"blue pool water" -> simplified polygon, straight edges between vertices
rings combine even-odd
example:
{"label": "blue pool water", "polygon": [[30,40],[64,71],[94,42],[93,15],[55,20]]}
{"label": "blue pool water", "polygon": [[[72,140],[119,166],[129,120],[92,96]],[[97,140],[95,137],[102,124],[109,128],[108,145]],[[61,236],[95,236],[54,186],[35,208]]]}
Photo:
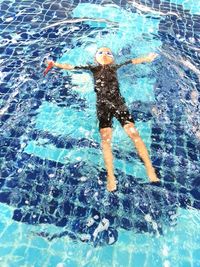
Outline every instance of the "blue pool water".
{"label": "blue pool water", "polygon": [[[1,29],[0,42],[0,114],[1,118],[0,135],[0,267],[90,267],[94,266],[135,267],[152,267],[156,266],[171,267],[200,267],[200,164],[200,120],[199,98],[200,78],[200,4],[192,0],[176,0],[170,1],[150,0],[116,1],[105,0],[78,1],[0,0],[0,25]],[[95,50],[102,46],[109,46],[115,54],[117,63],[156,51],[160,55],[153,63],[134,66],[128,65],[121,68],[118,72],[121,91],[135,120],[138,129],[150,153],[153,164],[156,168],[162,181],[160,185],[149,185],[145,170],[130,141],[123,132],[118,122],[114,120],[113,145],[115,172],[119,182],[117,192],[111,194],[106,191],[106,175],[102,155],[95,108],[96,97],[93,88],[93,81],[90,72],[69,72],[55,69],[44,77],[45,59],[50,58],[75,65],[93,64]]]}

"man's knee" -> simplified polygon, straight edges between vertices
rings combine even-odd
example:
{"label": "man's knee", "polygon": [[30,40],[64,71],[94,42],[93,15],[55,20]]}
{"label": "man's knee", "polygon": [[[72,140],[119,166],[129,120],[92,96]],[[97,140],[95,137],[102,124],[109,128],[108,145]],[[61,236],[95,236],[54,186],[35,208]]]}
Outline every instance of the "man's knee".
{"label": "man's knee", "polygon": [[112,135],[112,129],[110,128],[104,128],[100,129],[100,131],[102,143],[111,143]]}
{"label": "man's knee", "polygon": [[139,140],[140,136],[133,123],[128,123],[130,124],[126,124],[124,127],[124,129],[130,138],[137,142]]}

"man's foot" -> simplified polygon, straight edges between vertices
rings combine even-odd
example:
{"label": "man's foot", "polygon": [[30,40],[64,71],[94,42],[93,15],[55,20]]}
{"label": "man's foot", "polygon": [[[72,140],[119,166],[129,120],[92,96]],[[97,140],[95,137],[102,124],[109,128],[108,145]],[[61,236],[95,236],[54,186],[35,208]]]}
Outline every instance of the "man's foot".
{"label": "man's foot", "polygon": [[109,177],[108,175],[107,180],[107,190],[110,192],[115,191],[117,188],[116,183],[116,181],[115,177]]}
{"label": "man's foot", "polygon": [[148,167],[147,172],[150,182],[160,182],[160,180],[157,176],[154,168],[152,167],[150,168],[149,169]]}

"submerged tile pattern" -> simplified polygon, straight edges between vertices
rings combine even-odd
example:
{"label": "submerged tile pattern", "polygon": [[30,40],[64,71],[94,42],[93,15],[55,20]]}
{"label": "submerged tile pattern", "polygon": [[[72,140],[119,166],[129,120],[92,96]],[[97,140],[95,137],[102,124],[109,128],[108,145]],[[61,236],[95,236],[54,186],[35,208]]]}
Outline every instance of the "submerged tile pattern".
{"label": "submerged tile pattern", "polygon": [[[155,186],[139,183],[138,178],[128,175],[122,171],[117,173],[120,178],[119,189],[117,193],[108,195],[105,191],[105,172],[93,163],[79,160],[75,163],[64,164],[59,162],[41,158],[25,152],[25,148],[30,140],[42,141],[44,145],[53,145],[58,148],[67,149],[74,147],[81,149],[93,148],[100,151],[99,142],[93,142],[87,137],[80,139],[72,138],[68,136],[56,135],[35,128],[35,118],[39,112],[39,108],[44,101],[55,103],[59,107],[74,107],[78,110],[87,108],[87,103],[84,98],[74,91],[70,90],[71,81],[67,76],[64,80],[61,72],[55,71],[53,75],[48,77],[48,84],[42,75],[45,57],[49,54],[55,58],[61,57],[69,47],[82,45],[81,41],[74,43],[72,38],[81,38],[82,33],[93,34],[93,28],[80,22],[44,29],[47,25],[55,23],[59,20],[71,19],[70,15],[72,11],[81,1],[43,1],[1,1],[1,44],[0,48],[1,56],[1,85],[0,90],[1,120],[0,141],[1,147],[0,202],[5,203],[15,208],[13,215],[14,220],[31,224],[53,224],[62,228],[59,234],[50,234],[44,231],[37,234],[51,240],[67,235],[72,239],[89,242],[95,246],[115,243],[118,238],[118,229],[121,228],[135,232],[162,234],[164,226],[173,226],[178,208],[191,206],[200,209],[199,172],[199,112],[199,53],[199,16],[183,10],[183,6],[161,1],[120,1],[120,6],[135,13],[142,12],[141,16],[151,15],[160,20],[159,25],[159,31],[155,38],[162,41],[160,56],[152,71],[156,77],[155,92],[155,103],[132,103],[132,111],[137,120],[152,121],[152,142],[151,147],[153,163],[160,173],[163,185]],[[91,3],[104,5],[111,4],[119,5],[119,1],[90,1]],[[127,162],[132,157],[137,157],[134,153],[128,153]],[[99,28],[106,34],[104,27],[100,24]],[[121,158],[120,151],[116,151],[116,155]],[[85,173],[90,173],[90,177],[85,177]]]}

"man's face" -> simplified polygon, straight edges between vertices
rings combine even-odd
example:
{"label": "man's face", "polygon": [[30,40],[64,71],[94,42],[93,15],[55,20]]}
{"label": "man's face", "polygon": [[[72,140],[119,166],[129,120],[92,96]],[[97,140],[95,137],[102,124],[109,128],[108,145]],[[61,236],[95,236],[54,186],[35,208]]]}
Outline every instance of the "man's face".
{"label": "man's face", "polygon": [[102,65],[108,65],[113,63],[114,61],[114,57],[110,49],[106,47],[101,47],[103,48],[98,49],[96,53],[95,58],[98,63]]}

